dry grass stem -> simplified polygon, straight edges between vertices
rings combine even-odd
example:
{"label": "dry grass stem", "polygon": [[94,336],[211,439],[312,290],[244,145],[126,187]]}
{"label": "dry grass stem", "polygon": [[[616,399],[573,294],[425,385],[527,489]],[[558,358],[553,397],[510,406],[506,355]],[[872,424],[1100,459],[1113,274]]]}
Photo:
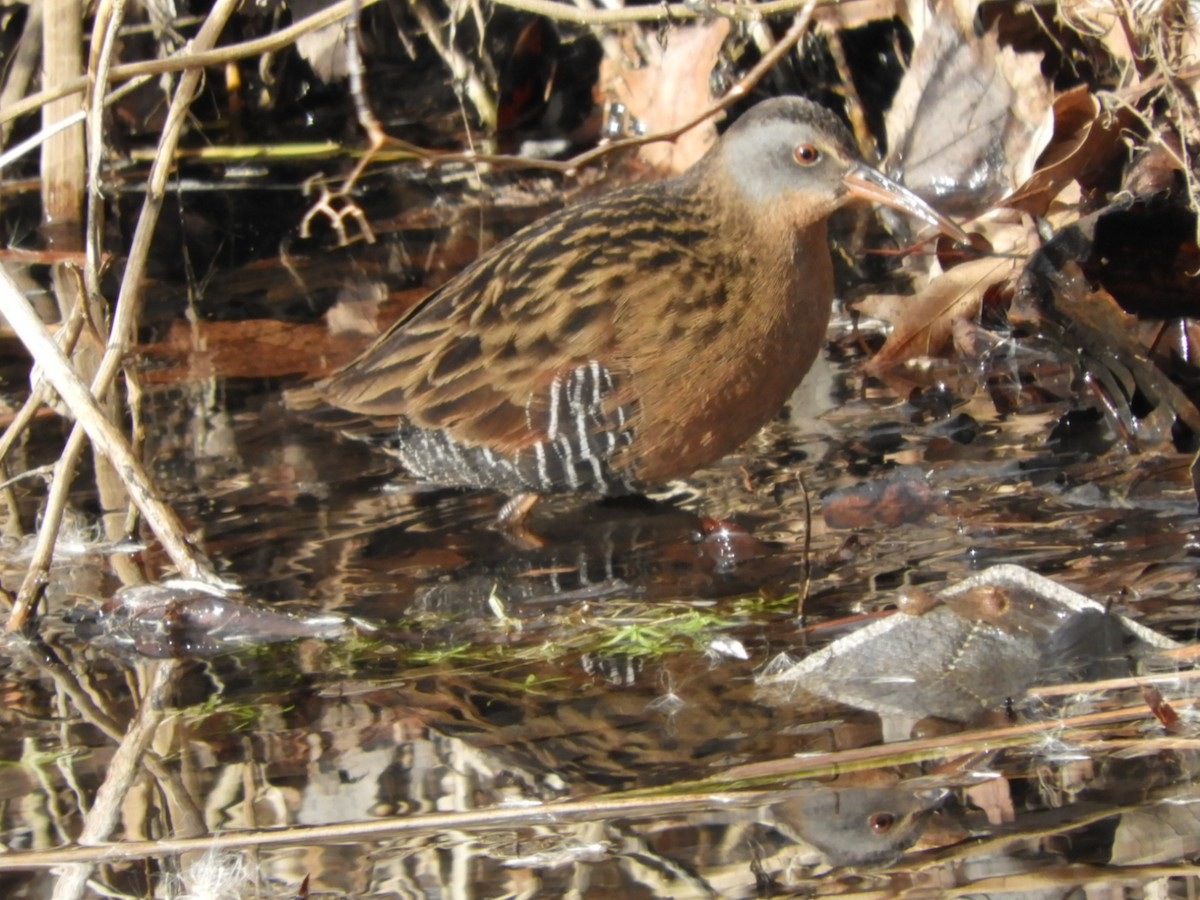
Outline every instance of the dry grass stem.
{"label": "dry grass stem", "polygon": [[[115,309],[108,341],[92,385],[93,394],[84,387],[52,340],[47,344],[41,336],[50,337],[23,298],[8,298],[16,313],[22,317],[27,330],[16,329],[36,359],[57,357],[61,364],[56,366],[51,381],[79,419],[95,443],[112,460],[133,499],[183,577],[220,585],[207,562],[188,544],[183,527],[172,509],[158,498],[146,474],[125,439],[101,412],[95,398],[106,396],[124,362],[125,354],[133,344],[141,307],[141,283],[165,193],[167,181],[189,107],[199,87],[201,72],[191,69],[181,76],[159,144],[159,152],[151,167],[144,204],[139,217]],[[237,4],[232,0],[217,3],[190,46],[201,49],[213,46]],[[8,629],[22,628],[35,606],[32,596],[28,605],[18,604],[9,620]]]}
{"label": "dry grass stem", "polygon": [[[85,845],[106,840],[116,828],[121,818],[122,806],[131,786],[142,771],[141,762],[163,717],[167,691],[179,666],[176,661],[151,663],[144,671],[147,687],[139,705],[138,714],[123,737],[108,767],[104,781],[96,792],[95,801],[85,817],[79,843]],[[93,864],[84,862],[67,867],[56,882],[52,900],[77,900],[82,897],[93,869]]]}
{"label": "dry grass stem", "polygon": [[87,114],[82,111],[77,111],[44,127],[40,131],[6,151],[0,155],[0,171],[4,168],[33,150],[41,147],[63,131],[76,126],[84,120]]}
{"label": "dry grass stem", "polygon": [[[758,20],[765,17],[793,12],[808,4],[806,0],[770,0],[766,2],[747,4],[716,2],[699,5],[684,3],[666,3],[625,8],[585,9],[555,0],[497,0],[500,5],[549,18],[556,21],[584,25],[611,25],[638,22],[655,22],[691,20],[714,14],[737,20]],[[836,5],[837,0],[824,0],[825,5]]]}
{"label": "dry grass stem", "polygon": [[[678,127],[646,135],[607,142],[567,160],[536,159],[523,156],[478,153],[472,150],[448,153],[430,151],[408,142],[385,135],[366,103],[361,86],[354,92],[360,123],[368,135],[370,146],[344,182],[335,190],[323,189],[317,201],[304,217],[300,227],[301,237],[308,237],[315,217],[322,216],[329,220],[343,245],[349,242],[346,221],[356,221],[366,241],[374,241],[374,235],[362,212],[349,196],[354,185],[368,165],[387,148],[397,149],[430,166],[464,163],[495,168],[534,168],[574,175],[579,169],[613,153],[661,141],[673,141],[683,134],[726,110],[744,96],[794,49],[809,28],[819,0],[806,0],[801,11],[785,34],[758,63],[731,87],[721,99]],[[350,52],[352,75],[356,53]]]}
{"label": "dry grass stem", "polygon": [[[61,396],[77,420],[76,429],[83,428],[91,440],[113,461],[133,499],[182,575],[187,578],[212,583],[216,581],[209,566],[186,541],[183,527],[172,509],[158,498],[149,477],[122,434],[104,414],[91,390],[84,384],[59,346],[6,271],[0,268],[0,309],[44,373],[47,380]],[[9,621],[9,631],[22,627],[31,610],[17,608]]]}
{"label": "dry grass stem", "polygon": [[[54,132],[43,144],[41,150],[42,222],[53,229],[54,243],[78,250],[78,224],[82,217],[85,189],[84,142],[83,128],[77,123]],[[42,0],[45,14],[43,24],[43,54],[44,82],[51,90],[78,79],[83,71],[82,4],[77,0]],[[47,128],[76,113],[79,105],[67,95],[42,107],[42,125]]]}
{"label": "dry grass stem", "polygon": [[[192,70],[182,76],[170,108],[156,158],[150,172],[146,198],[138,222],[106,346],[90,388],[84,385],[67,359],[7,274],[0,275],[0,307],[51,383],[68,404],[77,420],[58,467],[38,544],[38,552],[29,569],[6,626],[9,631],[24,628],[35,611],[46,579],[65,499],[65,492],[83,445],[84,431],[110,461],[148,524],[183,577],[221,586],[207,561],[189,544],[183,526],[171,508],[159,499],[149,477],[124,436],[106,416],[96,400],[106,396],[124,362],[125,353],[133,343],[141,307],[141,282],[166,188],[166,183],[187,111],[200,83],[200,72]],[[214,44],[237,3],[227,0],[216,5],[191,45],[203,49]],[[114,9],[108,23],[120,18],[120,9]],[[98,64],[108,67],[101,52]],[[101,154],[102,147],[93,147],[93,155]]]}
{"label": "dry grass stem", "polygon": [[[13,56],[7,66],[2,87],[0,87],[0,110],[4,110],[21,101],[38,70],[41,54],[41,37],[44,8],[41,3],[31,3],[29,7],[25,25]],[[7,142],[9,129],[0,123],[0,147]]]}
{"label": "dry grass stem", "polygon": [[494,128],[498,115],[496,99],[470,58],[453,43],[453,27],[445,28],[438,22],[429,6],[422,0],[414,0],[408,6],[416,17],[425,35],[449,69],[456,84],[462,84],[467,97],[475,108],[477,115],[489,130]]}
{"label": "dry grass stem", "polygon": [[676,813],[696,809],[760,803],[774,794],[752,790],[796,779],[822,778],[870,769],[991,752],[1006,748],[1034,748],[1048,733],[1063,741],[1095,741],[1098,747],[1109,745],[1097,735],[1100,728],[1154,718],[1148,706],[1140,705],[1065,718],[866,747],[737,766],[707,779],[592,798],[519,808],[492,808],[311,826],[245,831],[216,835],[24,852],[0,855],[0,871],[109,860],[124,860],[199,851],[375,839],[407,834],[585,821],[606,817]]}
{"label": "dry grass stem", "polygon": [[[277,51],[291,45],[300,36],[335,23],[350,15],[357,4],[364,8],[375,4],[381,0],[341,0],[288,27],[263,37],[212,50],[213,43],[202,44],[197,36],[184,51],[166,59],[144,61],[114,66],[110,74],[111,82],[121,82],[148,76],[154,76],[220,65],[241,59]],[[88,81],[86,77],[79,77],[54,89],[47,89],[0,109],[0,125],[38,109],[57,99],[86,91]],[[211,12],[207,21],[213,21]]]}
{"label": "dry grass stem", "polygon": [[[91,63],[98,73],[92,92],[87,131],[87,202],[85,208],[87,226],[85,234],[86,264],[84,268],[85,292],[72,306],[70,321],[84,323],[89,320],[87,309],[100,299],[98,267],[99,253],[99,230],[101,226],[100,165],[103,155],[103,100],[117,32],[123,19],[124,1],[102,4],[97,15],[97,29],[104,32],[98,55]],[[84,448],[86,432],[77,426],[72,431],[56,465],[44,507],[41,524],[26,574],[22,581],[8,624],[10,630],[21,629],[36,611],[42,591],[46,584],[74,476]]]}

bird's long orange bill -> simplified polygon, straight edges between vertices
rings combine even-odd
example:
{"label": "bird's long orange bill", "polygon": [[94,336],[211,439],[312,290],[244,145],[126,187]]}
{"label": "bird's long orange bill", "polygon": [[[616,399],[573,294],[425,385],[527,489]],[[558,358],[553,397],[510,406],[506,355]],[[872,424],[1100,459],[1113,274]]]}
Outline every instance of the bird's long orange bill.
{"label": "bird's long orange bill", "polygon": [[967,234],[955,223],[935,210],[913,192],[869,166],[859,164],[850,169],[844,176],[844,182],[852,195],[868,201],[883,204],[907,213],[937,227],[946,235],[964,244],[970,243]]}

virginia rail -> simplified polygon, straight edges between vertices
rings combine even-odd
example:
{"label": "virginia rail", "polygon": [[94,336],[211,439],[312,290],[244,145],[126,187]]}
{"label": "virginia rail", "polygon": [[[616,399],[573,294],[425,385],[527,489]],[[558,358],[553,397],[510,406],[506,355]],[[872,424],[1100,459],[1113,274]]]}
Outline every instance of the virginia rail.
{"label": "virginia rail", "polygon": [[862,162],[847,130],[832,113],[801,98],[780,98],[759,103],[732,125],[708,154],[683,174],[662,182],[632,186],[564,209],[527,227],[499,244],[405,315],[358,358],[323,381],[288,397],[296,409],[323,403],[387,425],[390,446],[414,475],[436,483],[497,490],[512,495],[499,517],[518,524],[542,493],[579,492],[606,495],[632,494],[687,474],[733,450],[777,414],[816,358],[826,333],[834,288],[826,225],[829,215],[855,197],[896,206],[963,240],[963,232],[914,195]]}

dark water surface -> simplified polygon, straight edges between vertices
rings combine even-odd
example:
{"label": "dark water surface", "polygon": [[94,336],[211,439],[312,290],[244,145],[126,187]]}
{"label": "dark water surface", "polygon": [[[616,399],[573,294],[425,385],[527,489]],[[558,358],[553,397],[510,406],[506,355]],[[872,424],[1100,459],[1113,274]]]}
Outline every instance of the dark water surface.
{"label": "dark water surface", "polygon": [[[1150,417],[1130,436],[1096,406],[1069,352],[1033,339],[1000,341],[986,356],[938,363],[914,384],[884,386],[857,368],[875,332],[844,317],[790,409],[738,454],[653,498],[600,504],[557,499],[536,510],[527,535],[504,534],[490,524],[504,498],[413,486],[388,458],[293,417],[279,403],[288,365],[210,331],[205,353],[166,353],[170,309],[150,330],[142,413],[154,474],[222,571],[244,587],[246,613],[183,587],[168,595],[117,595],[110,546],[98,541],[96,500],[83,490],[48,591],[43,644],[8,640],[0,667],[2,842],[11,853],[73,848],[130,721],[154,712],[135,700],[162,674],[160,718],[118,816],[120,840],[196,839],[180,846],[139,844],[96,870],[90,896],[297,896],[326,897],[1193,896],[1200,830],[1191,768],[1198,763],[1189,658],[1122,624],[1120,613],[1180,643],[1193,640],[1198,525],[1188,466]],[[1023,566],[1098,602],[1085,610],[1003,585],[937,605],[936,592],[1002,563]],[[403,287],[370,280],[375,257],[348,275],[305,269],[344,312]],[[48,897],[68,853],[16,871],[0,854],[0,895]],[[47,419],[25,452],[28,467],[54,459],[60,427]],[[29,541],[12,535],[4,541],[4,583],[17,583]],[[830,646],[824,681],[789,667]],[[200,894],[198,884],[224,866],[225,893]],[[853,638],[887,620],[877,644]]]}

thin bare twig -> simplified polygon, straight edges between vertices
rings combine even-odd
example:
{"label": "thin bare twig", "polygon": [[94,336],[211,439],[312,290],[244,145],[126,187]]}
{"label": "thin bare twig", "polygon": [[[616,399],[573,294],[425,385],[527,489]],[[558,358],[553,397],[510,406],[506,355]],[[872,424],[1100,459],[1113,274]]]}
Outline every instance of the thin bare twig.
{"label": "thin bare twig", "polygon": [[[46,402],[49,390],[44,380],[38,379],[29,395],[0,438],[0,473],[5,479],[4,490],[10,518],[19,515],[19,506],[9,484],[25,475],[10,478],[6,459],[17,441],[24,433],[39,410]],[[73,353],[78,339],[86,322],[83,308],[75,308],[56,337],[68,356]],[[44,524],[39,533],[39,541],[50,539],[49,546],[37,545],[31,555],[28,571],[45,570],[52,559],[53,543],[57,538],[57,525],[52,538]],[[54,520],[55,499],[53,495],[53,474],[50,482],[52,495],[47,498],[43,522],[48,518],[55,521],[61,521],[61,511]],[[9,521],[6,525],[6,532],[20,532],[19,523]],[[22,590],[39,591],[44,585],[31,583],[27,589],[23,582]],[[65,508],[65,497],[59,503]]]}
{"label": "thin bare twig", "polygon": [[429,6],[422,0],[411,0],[409,7],[424,32],[426,38],[450,70],[456,89],[461,85],[484,125],[493,129],[498,117],[498,108],[496,99],[476,70],[471,61],[454,43],[451,34],[444,34],[442,25],[438,22]]}
{"label": "thin bare twig", "polygon": [[[752,88],[797,45],[807,31],[820,0],[806,0],[793,23],[775,46],[766,54],[714,104],[676,128],[605,143],[566,160],[545,160],[505,154],[483,154],[471,151],[445,153],[427,150],[411,143],[389,136],[386,140],[386,146],[411,154],[413,158],[432,166],[465,163],[500,168],[537,168],[572,175],[579,169],[609,154],[660,141],[673,141],[689,130],[723,112],[749,93]],[[354,171],[359,174],[371,155],[369,150],[366,157]]]}
{"label": "thin bare twig", "polygon": [[58,460],[54,466],[36,540],[27,569],[8,620],[7,630],[14,631],[21,629],[36,611],[43,592],[49,580],[49,572],[67,504],[73,475],[78,465],[87,433],[78,427],[71,432]]}
{"label": "thin bare twig", "polygon": [[777,792],[751,790],[756,785],[771,785],[802,778],[818,778],[836,774],[963,755],[983,747],[991,750],[1036,745],[1047,732],[1072,735],[1082,740],[1098,728],[1154,718],[1148,706],[1140,705],[1064,718],[850,749],[735,766],[709,778],[664,787],[646,788],[579,800],[556,802],[529,807],[499,807],[310,826],[243,831],[196,838],[125,842],[97,847],[80,847],[0,854],[0,871],[104,860],[124,860],[196,851],[377,839],[399,835],[577,821],[593,821],[599,818],[651,814],[764,802],[778,796]]}
{"label": "thin bare twig", "polygon": [[[98,9],[95,33],[103,33],[103,38],[95,52],[93,85],[90,92],[87,131],[87,177],[88,199],[86,210],[85,250],[86,258],[84,273],[85,289],[89,305],[101,295],[99,275],[104,206],[102,200],[100,171],[104,155],[104,118],[105,100],[117,37],[124,18],[126,0],[108,0]],[[107,19],[102,28],[102,16]]]}
{"label": "thin bare twig", "polygon": [[[339,242],[343,246],[350,242],[345,223],[349,221],[356,223],[364,239],[369,243],[374,243],[376,238],[365,214],[352,196],[353,189],[362,173],[388,141],[388,136],[371,108],[366,92],[361,50],[360,9],[356,3],[347,31],[347,67],[351,96],[355,105],[357,121],[368,137],[368,148],[354,168],[337,189],[320,184],[318,201],[305,213],[298,231],[302,239],[309,236],[312,223],[318,215],[326,216],[338,236]],[[316,184],[316,179],[310,179],[305,190]]]}
{"label": "thin bare twig", "polygon": [[[5,168],[17,159],[41,146],[59,132],[75,125],[87,118],[88,112],[80,110],[42,129],[0,155],[0,169]],[[112,106],[129,93],[142,85],[150,76],[142,76],[103,96],[103,107]]]}
{"label": "thin bare twig", "polygon": [[[175,565],[186,578],[212,583],[218,582],[208,565],[186,541],[182,524],[172,509],[157,497],[149,476],[131,450],[124,436],[105,416],[88,386],[84,384],[43,323],[6,271],[0,267],[0,310],[41,368],[47,379],[64,400],[87,435],[114,463],[132,497]],[[28,609],[19,620],[16,608],[9,622],[9,630],[23,626]]]}
{"label": "thin bare twig", "polygon": [[[283,49],[303,35],[337,22],[351,14],[355,0],[341,0],[279,31],[262,37],[212,50],[192,49],[163,60],[142,61],[115,66],[111,74],[112,81],[118,82],[141,76],[154,75],[222,64]],[[554,0],[504,0],[506,6],[581,24],[616,24],[626,22],[688,20],[708,14],[685,3],[669,3],[615,10],[582,10]],[[86,90],[86,78],[80,78],[53,90],[42,91],[0,110],[0,124],[31,112],[56,99]],[[805,4],[801,0],[771,0],[747,6],[729,3],[718,4],[717,13],[724,12],[735,18],[757,18],[791,12]],[[360,0],[363,8],[373,5],[380,0]],[[831,4],[837,0],[821,0]]]}
{"label": "thin bare twig", "polygon": [[[104,415],[96,400],[108,392],[134,339],[141,303],[141,281],[165,193],[166,184],[187,111],[199,85],[201,72],[193,70],[182,75],[169,110],[157,155],[148,180],[146,198],[135,232],[105,352],[97,368],[91,390],[84,385],[6,272],[0,271],[0,303],[8,320],[78,419],[66,448],[82,447],[83,430],[113,463],[134,501],[183,577],[232,588],[216,577],[207,561],[188,543],[182,524],[172,509],[158,498],[149,478],[122,434]],[[35,610],[45,572],[31,569],[6,625],[9,631],[23,628]],[[236,5],[236,0],[221,0],[214,8],[192,44],[202,49],[213,45]]]}
{"label": "thin bare twig", "polygon": [[[802,8],[798,21],[805,22],[793,39],[794,26],[768,54],[736,85],[717,106],[676,130],[612,142],[567,161],[533,160],[526,157],[506,155],[484,155],[473,152],[438,154],[394,138],[387,138],[387,144],[428,163],[447,164],[468,162],[506,168],[532,167],[569,173],[609,153],[660,140],[670,140],[728,107],[754,85],[792,48],[806,30],[816,8],[829,0],[773,0],[748,7],[736,6],[740,16],[766,17]],[[111,69],[110,78],[113,82],[224,63],[285,48],[302,35],[341,20],[354,12],[355,0],[342,0],[317,13],[268,36],[208,51],[190,48],[167,59],[117,65]],[[610,18],[615,22],[696,18],[700,13],[684,4],[666,4],[622,10],[580,10],[554,0],[545,0],[551,8],[547,14],[561,15],[564,21],[573,21],[577,14],[596,15],[600,24]],[[87,80],[79,79],[57,93],[44,91],[0,110],[0,124],[31,111],[62,94],[83,91]],[[509,5],[535,12],[539,0],[514,0]],[[380,0],[360,0],[364,9]]]}
{"label": "thin bare twig", "polygon": [[[84,294],[72,310],[71,320],[85,323],[89,317],[88,310],[93,300],[99,296],[98,258],[99,205],[99,168],[103,141],[102,122],[106,77],[124,10],[124,0],[108,0],[97,10],[97,30],[104,33],[96,65],[98,75],[92,93],[92,102],[88,117],[87,140],[88,157],[85,247]],[[10,630],[21,629],[35,612],[46,584],[74,476],[84,447],[86,432],[77,426],[72,431],[54,468],[37,537],[26,573],[18,592],[8,625]]]}
{"label": "thin bare twig", "polygon": [[[104,301],[100,281],[100,269],[103,256],[102,239],[104,228],[105,207],[101,178],[101,169],[107,149],[104,128],[104,110],[109,101],[108,83],[119,32],[124,22],[126,0],[104,0],[97,9],[93,34],[103,34],[102,41],[93,40],[89,70],[95,74],[88,92],[87,159],[87,201],[85,211],[85,248],[84,287],[86,308],[93,320],[99,320]],[[106,538],[116,540],[136,528],[136,513],[106,457],[94,452],[94,475],[104,515],[103,522]],[[133,558],[117,553],[111,560],[114,569],[123,584],[143,582],[145,576]],[[133,449],[140,456],[141,448],[135,441]],[[112,510],[120,511],[118,518],[111,515]],[[75,431],[70,437],[74,438],[81,432]],[[131,379],[127,371],[127,385]],[[111,396],[107,405],[111,408]]]}
{"label": "thin bare twig", "polygon": [[[608,25],[638,22],[683,20],[694,19],[711,13],[737,20],[756,19],[795,11],[805,4],[805,0],[770,0],[766,2],[742,4],[729,2],[718,2],[701,4],[671,3],[609,9],[584,9],[556,0],[495,0],[501,5],[560,21],[583,25]],[[823,0],[828,4],[837,0]]]}
{"label": "thin bare twig", "polygon": [[[104,35],[98,43],[94,64],[97,74],[92,90],[87,132],[88,144],[86,225],[85,242],[84,295],[71,314],[81,322],[87,321],[90,307],[100,300],[99,275],[99,250],[100,212],[99,170],[103,151],[103,103],[112,54],[124,12],[124,0],[107,0],[97,11],[96,29]],[[72,481],[84,447],[86,432],[77,422],[70,435],[55,468],[31,560],[7,623],[9,631],[23,628],[35,613],[48,577]],[[96,397],[103,398],[109,387],[98,378],[95,383]],[[184,545],[181,525],[176,543]]]}
{"label": "thin bare twig", "polygon": [[[121,741],[108,766],[104,782],[99,786],[94,804],[85,817],[83,829],[78,839],[80,844],[87,845],[108,839],[120,821],[121,807],[130,788],[142,769],[140,764],[163,717],[166,695],[179,665],[175,660],[151,663],[144,672],[147,685],[139,706],[138,714]],[[94,863],[82,862],[66,868],[55,884],[53,900],[78,900],[83,894],[94,867]]]}
{"label": "thin bare twig", "polygon": [[685,132],[724,111],[741,99],[797,45],[809,28],[819,0],[807,0],[787,31],[771,51],[763,55],[757,64],[731,87],[721,99],[692,119],[675,129],[644,136],[617,141],[581,154],[562,164],[567,171],[572,171],[616,150],[625,149],[660,140],[673,140]]}
{"label": "thin bare twig", "polygon": [[0,489],[4,489],[23,481],[33,479],[46,480],[50,480],[52,476],[54,468],[52,465],[48,464],[23,471],[18,475],[11,477],[6,477],[0,484]]}
{"label": "thin bare twig", "polygon": [[[6,109],[24,96],[29,85],[38,69],[41,52],[41,36],[44,11],[42,3],[29,4],[25,25],[14,52],[7,63],[3,86],[0,90],[0,110]],[[10,129],[0,125],[0,147],[7,141]]]}
{"label": "thin bare twig", "polygon": [[612,153],[660,141],[673,141],[691,129],[726,110],[744,96],[793,49],[807,31],[820,0],[806,0],[802,9],[780,41],[718,101],[677,128],[605,143],[568,160],[546,160],[503,154],[482,154],[472,150],[446,153],[431,151],[386,134],[371,111],[360,81],[354,81],[357,44],[351,25],[349,62],[352,79],[352,89],[359,121],[370,141],[369,147],[351,173],[335,191],[322,186],[320,196],[301,222],[300,235],[307,238],[313,220],[319,215],[328,217],[342,244],[347,243],[348,235],[345,224],[347,220],[357,222],[367,241],[374,242],[374,236],[364,215],[350,195],[354,185],[372,160],[386,148],[398,149],[430,166],[463,163],[494,168],[537,168],[573,175],[582,167]]}
{"label": "thin bare twig", "polygon": [[[263,37],[213,50],[200,42],[199,36],[183,51],[166,59],[144,61],[114,66],[110,74],[111,81],[120,82],[144,76],[153,76],[223,64],[245,58],[279,50],[290,45],[303,35],[340,21],[351,13],[356,0],[341,0],[286,28]],[[53,90],[44,90],[0,110],[0,125],[35,110],[56,99],[85,91],[88,78],[82,77],[64,84]],[[375,4],[381,0],[359,0],[364,8]]]}
{"label": "thin bare twig", "polygon": [[[18,412],[0,437],[0,464],[6,463],[9,454],[46,400],[47,388],[44,381],[39,380]],[[73,312],[56,337],[68,356],[73,352],[75,344],[85,323],[81,309]]]}

